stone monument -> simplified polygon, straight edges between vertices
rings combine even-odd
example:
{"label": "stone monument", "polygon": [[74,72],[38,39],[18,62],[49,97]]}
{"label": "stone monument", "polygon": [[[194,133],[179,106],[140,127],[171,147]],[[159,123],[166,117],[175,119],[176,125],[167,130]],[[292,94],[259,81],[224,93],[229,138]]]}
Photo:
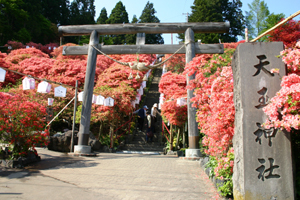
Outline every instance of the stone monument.
{"label": "stone monument", "polygon": [[[234,76],[234,100],[236,113],[235,118],[235,134],[233,140],[233,144],[235,156],[233,179],[233,192],[235,200],[274,200],[287,199],[294,200],[293,174],[290,135],[288,132],[275,129],[266,129],[263,125],[267,118],[262,109],[268,104],[270,100],[280,89],[280,85],[282,76],[286,75],[286,69],[284,64],[281,59],[277,57],[283,49],[283,42],[262,43],[259,42],[255,43],[243,43],[238,46],[233,57],[232,67]],[[279,69],[279,74],[270,73],[272,68]]]}

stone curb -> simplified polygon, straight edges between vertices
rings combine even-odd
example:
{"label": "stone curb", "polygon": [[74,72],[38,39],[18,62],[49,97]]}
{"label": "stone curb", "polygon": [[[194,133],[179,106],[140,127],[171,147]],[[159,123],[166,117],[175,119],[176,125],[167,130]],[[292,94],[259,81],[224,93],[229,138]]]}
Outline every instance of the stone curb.
{"label": "stone curb", "polygon": [[96,157],[98,153],[68,153],[68,155],[72,156],[83,157]]}

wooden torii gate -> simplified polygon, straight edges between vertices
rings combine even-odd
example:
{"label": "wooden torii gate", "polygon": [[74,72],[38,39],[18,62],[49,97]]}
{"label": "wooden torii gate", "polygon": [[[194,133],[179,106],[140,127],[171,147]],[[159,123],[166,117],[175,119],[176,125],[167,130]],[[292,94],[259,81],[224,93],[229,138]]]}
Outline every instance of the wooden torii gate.
{"label": "wooden torii gate", "polygon": [[[228,22],[199,22],[195,23],[149,23],[127,24],[107,24],[85,25],[59,26],[58,30],[61,36],[91,35],[89,45],[83,46],[68,46],[64,47],[63,52],[64,55],[88,55],[83,97],[81,117],[79,132],[79,137],[78,144],[75,148],[74,153],[90,153],[92,149],[88,145],[92,100],[95,74],[96,62],[98,51],[92,47],[92,45],[99,49],[104,53],[108,55],[113,54],[172,54],[178,50],[183,45],[145,45],[137,42],[137,45],[99,45],[99,35],[135,34],[142,33],[148,34],[169,33],[185,33],[185,41],[186,47],[181,49],[178,53],[181,54],[186,54],[186,63],[189,63],[195,56],[195,54],[219,54],[224,53],[224,48],[222,44],[203,44],[194,42],[194,33],[224,33],[229,31],[230,23]],[[188,118],[189,149],[186,150],[186,157],[198,157],[201,155],[199,147],[199,137],[198,126],[196,122],[196,109],[191,106],[190,99],[194,96],[193,94],[194,90],[187,90]],[[195,74],[187,77],[187,85],[189,81],[195,79]]]}

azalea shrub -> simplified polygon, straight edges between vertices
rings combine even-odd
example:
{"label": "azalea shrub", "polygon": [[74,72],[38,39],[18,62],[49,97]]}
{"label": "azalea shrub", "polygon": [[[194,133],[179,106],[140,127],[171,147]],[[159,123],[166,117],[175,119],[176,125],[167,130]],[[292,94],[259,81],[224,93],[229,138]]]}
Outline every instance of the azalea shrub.
{"label": "azalea shrub", "polygon": [[[282,41],[287,48],[291,48],[295,46],[296,42],[300,39],[300,20],[289,20],[289,21],[277,28],[268,34],[269,35],[268,39],[271,41]],[[280,20],[283,21],[284,19]]]}
{"label": "azalea shrub", "polygon": [[232,56],[236,48],[239,43],[231,43],[229,44],[224,44],[225,50],[224,54],[218,55],[211,55],[205,54],[197,56],[190,62],[189,62],[185,68],[184,74],[190,76],[195,74],[195,79],[188,84],[187,88],[194,89],[194,96],[191,100],[193,106],[197,108],[196,118],[202,137],[200,141],[204,151],[210,158],[208,166],[212,168],[211,176],[215,176],[217,179],[224,180],[224,184],[217,186],[223,196],[232,196],[232,179],[233,161],[234,157],[232,140],[234,133],[234,123],[235,111],[233,99],[233,76],[231,66]]}
{"label": "azalea shrub", "polygon": [[27,100],[16,95],[5,94],[0,92],[0,137],[2,141],[10,143],[12,146],[12,159],[16,159],[20,157],[26,157],[29,151],[35,151],[35,145],[48,145],[48,130],[44,131],[45,129],[45,122],[46,108],[35,102],[31,102]]}
{"label": "azalea shrub", "polygon": [[291,131],[291,129],[299,130],[300,122],[300,117],[299,113],[300,105],[300,59],[300,40],[295,46],[295,48],[282,51],[281,54],[283,62],[287,65],[288,72],[287,76],[282,77],[281,88],[277,93],[270,101],[270,102],[263,110],[268,115],[268,119],[264,125],[268,128],[274,127],[277,128],[286,129],[287,131]]}
{"label": "azalea shrub", "polygon": [[234,116],[235,114],[233,98],[233,78],[232,71],[230,66],[231,62],[231,57],[235,49],[227,49],[223,55],[203,55],[196,57],[187,65],[184,73],[190,75],[196,73],[196,79],[189,84],[188,88],[195,89],[195,96],[190,100],[193,102],[193,106],[197,108],[197,120],[200,131],[205,135],[202,139],[202,143],[205,148],[204,150],[206,154],[219,158],[225,156],[230,147],[232,147],[232,139],[234,132]]}
{"label": "azalea shrub", "polygon": [[168,73],[163,74],[159,84],[159,92],[164,94],[164,102],[161,107],[162,114],[165,120],[170,122],[168,123],[181,127],[184,125],[187,120],[187,105],[183,105],[181,106],[177,104],[177,99],[180,98],[186,98],[187,94],[186,85],[186,77],[183,75],[170,72],[166,72]]}

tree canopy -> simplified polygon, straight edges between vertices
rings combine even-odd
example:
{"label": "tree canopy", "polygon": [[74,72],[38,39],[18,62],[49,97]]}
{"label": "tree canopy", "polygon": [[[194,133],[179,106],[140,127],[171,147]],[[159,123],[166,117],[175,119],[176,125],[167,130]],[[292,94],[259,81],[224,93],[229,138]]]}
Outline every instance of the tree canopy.
{"label": "tree canopy", "polygon": [[[222,33],[224,34],[216,33],[207,33],[195,34],[195,40],[200,40],[204,43],[218,43],[220,38],[222,42],[237,42],[237,35],[242,35],[244,27],[244,17],[241,10],[242,4],[241,0],[195,0],[193,6],[191,6],[192,10],[192,14],[188,18],[188,22],[223,22],[230,21],[230,26],[229,33]],[[179,34],[179,39],[184,39],[184,34]]]}
{"label": "tree canopy", "polygon": [[[149,3],[149,1],[148,1],[139,19],[139,23],[159,23],[160,21],[155,15],[156,12],[154,8],[153,3]],[[148,44],[164,44],[164,41],[161,35],[163,34],[146,34],[146,38],[145,43]]]}
{"label": "tree canopy", "polygon": [[[108,24],[118,24],[129,23],[128,16],[128,14],[125,7],[121,1],[119,1],[116,5],[111,12],[111,13],[109,17],[106,22]],[[124,44],[125,42],[125,35],[123,34],[121,35],[112,35],[112,38],[113,44]]]}

